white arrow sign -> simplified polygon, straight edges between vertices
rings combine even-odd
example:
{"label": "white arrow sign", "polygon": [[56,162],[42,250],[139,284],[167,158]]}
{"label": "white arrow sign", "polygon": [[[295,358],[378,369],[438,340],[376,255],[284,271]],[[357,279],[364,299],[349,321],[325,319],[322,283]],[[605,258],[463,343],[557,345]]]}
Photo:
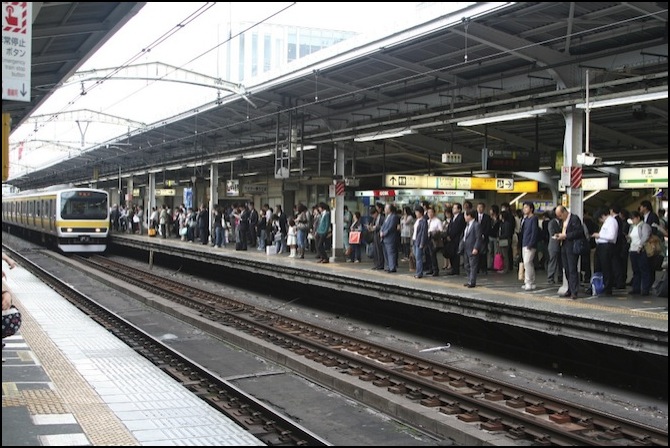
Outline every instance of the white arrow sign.
{"label": "white arrow sign", "polygon": [[514,180],[512,179],[499,178],[497,179],[496,180],[496,186],[497,190],[508,190],[510,191],[514,189]]}

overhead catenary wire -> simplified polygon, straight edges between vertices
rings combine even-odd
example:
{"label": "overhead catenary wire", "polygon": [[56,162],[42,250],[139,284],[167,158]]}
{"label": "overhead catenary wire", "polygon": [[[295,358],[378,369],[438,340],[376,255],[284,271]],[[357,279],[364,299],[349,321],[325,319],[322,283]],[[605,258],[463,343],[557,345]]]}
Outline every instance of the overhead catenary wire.
{"label": "overhead catenary wire", "polygon": [[[315,104],[321,104],[356,94],[367,93],[373,90],[394,85],[400,82],[404,82],[426,76],[436,72],[457,69],[467,64],[479,64],[488,60],[507,54],[530,48],[553,43],[564,39],[568,37],[566,35],[524,45],[511,49],[506,49],[471,60],[446,65],[410,75],[390,81],[377,84],[373,87],[369,87],[352,90],[339,94],[332,95],[326,98],[317,98],[312,102],[297,103],[285,108],[280,112],[288,112],[294,110],[302,109]],[[569,36],[571,38],[616,26],[627,24],[639,19],[654,15],[650,13],[627,19],[614,23],[605,24],[591,29],[573,33]],[[212,132],[216,132],[240,125],[240,121],[219,126],[203,132],[203,135]],[[252,118],[245,117],[247,121],[262,120],[278,112],[275,111],[267,114],[260,114]],[[217,48],[224,43],[223,41],[200,55],[190,60],[189,63],[201,56]],[[175,138],[166,142],[166,144],[179,142],[183,138]],[[237,34],[245,33],[250,27]],[[59,172],[67,171],[65,169]],[[134,152],[142,150],[138,149]]]}

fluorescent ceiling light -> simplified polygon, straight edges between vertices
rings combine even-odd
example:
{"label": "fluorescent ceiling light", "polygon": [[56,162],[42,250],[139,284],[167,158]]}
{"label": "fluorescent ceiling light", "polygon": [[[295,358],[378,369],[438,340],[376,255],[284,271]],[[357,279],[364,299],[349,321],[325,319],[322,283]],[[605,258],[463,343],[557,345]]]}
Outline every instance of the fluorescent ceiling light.
{"label": "fluorescent ceiling light", "polygon": [[244,160],[245,159],[250,159],[266,157],[274,154],[274,151],[266,151],[264,152],[254,153],[243,155]]}
{"label": "fluorescent ceiling light", "polygon": [[378,140],[401,137],[407,135],[416,134],[416,131],[411,129],[403,129],[403,130],[383,132],[377,132],[379,133],[361,135],[354,138],[354,142],[364,142]]}
{"label": "fluorescent ceiling light", "polygon": [[213,160],[212,162],[213,164],[222,163],[231,162],[235,161],[239,159],[239,156],[232,156],[230,157],[223,158],[221,159]]}
{"label": "fluorescent ceiling light", "polygon": [[[620,105],[649,101],[668,98],[668,90],[643,94],[600,100],[595,100],[588,103],[590,109],[597,108]],[[575,104],[577,109],[586,109],[586,103]]]}
{"label": "fluorescent ceiling light", "polygon": [[167,171],[178,170],[182,168],[182,165],[174,165],[176,166],[172,166],[165,168]]}
{"label": "fluorescent ceiling light", "polygon": [[238,175],[239,177],[243,177],[254,176],[260,174],[259,172],[250,172],[246,173],[239,173]]}
{"label": "fluorescent ceiling light", "polygon": [[148,173],[158,173],[163,171],[163,168],[157,168],[149,170],[148,169]]}
{"label": "fluorescent ceiling light", "polygon": [[298,151],[304,151],[316,149],[318,147],[315,145],[304,145],[302,146],[298,145],[297,148]]}
{"label": "fluorescent ceiling light", "polygon": [[537,109],[520,112],[517,112],[499,115],[493,115],[475,119],[461,121],[456,124],[459,126],[474,126],[478,125],[508,121],[533,117],[539,115],[545,114],[549,111],[546,107],[541,109]]}
{"label": "fluorescent ceiling light", "polygon": [[206,164],[206,162],[193,162],[186,165],[188,167],[195,167],[202,166]]}

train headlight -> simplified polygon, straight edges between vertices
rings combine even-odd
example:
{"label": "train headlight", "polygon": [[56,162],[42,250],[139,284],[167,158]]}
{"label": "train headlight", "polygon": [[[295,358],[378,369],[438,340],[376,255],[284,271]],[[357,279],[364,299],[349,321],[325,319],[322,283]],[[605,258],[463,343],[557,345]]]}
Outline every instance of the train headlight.
{"label": "train headlight", "polygon": [[66,232],[73,232],[73,228],[68,228],[67,227]]}
{"label": "train headlight", "polygon": [[102,230],[103,229],[97,228],[95,229],[96,233],[100,233]]}

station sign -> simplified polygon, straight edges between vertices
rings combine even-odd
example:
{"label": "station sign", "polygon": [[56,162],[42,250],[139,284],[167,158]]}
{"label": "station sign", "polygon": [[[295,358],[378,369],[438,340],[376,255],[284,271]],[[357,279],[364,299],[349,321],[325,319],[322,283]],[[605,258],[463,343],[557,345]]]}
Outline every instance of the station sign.
{"label": "station sign", "polygon": [[[267,194],[267,186],[265,185],[243,185],[242,190],[245,194],[262,195]],[[238,191],[239,189],[239,184],[238,186]]]}
{"label": "station sign", "polygon": [[472,191],[454,190],[442,190],[420,189],[382,189],[378,190],[364,190],[355,192],[355,197],[390,197],[413,196],[427,196],[450,197],[457,197],[465,199],[474,199],[474,194]]}
{"label": "station sign", "polygon": [[411,188],[426,189],[449,190],[476,190],[497,191],[501,190],[513,192],[515,180],[508,178],[461,177],[443,176],[425,176],[411,175],[391,174],[385,176],[385,186],[395,188]]}
{"label": "station sign", "polygon": [[156,189],[156,197],[175,196],[176,194],[176,190],[174,189]]}
{"label": "station sign", "polygon": [[663,166],[661,167],[651,167],[621,168],[619,175],[619,187],[627,189],[644,188],[668,188],[668,166]]}

